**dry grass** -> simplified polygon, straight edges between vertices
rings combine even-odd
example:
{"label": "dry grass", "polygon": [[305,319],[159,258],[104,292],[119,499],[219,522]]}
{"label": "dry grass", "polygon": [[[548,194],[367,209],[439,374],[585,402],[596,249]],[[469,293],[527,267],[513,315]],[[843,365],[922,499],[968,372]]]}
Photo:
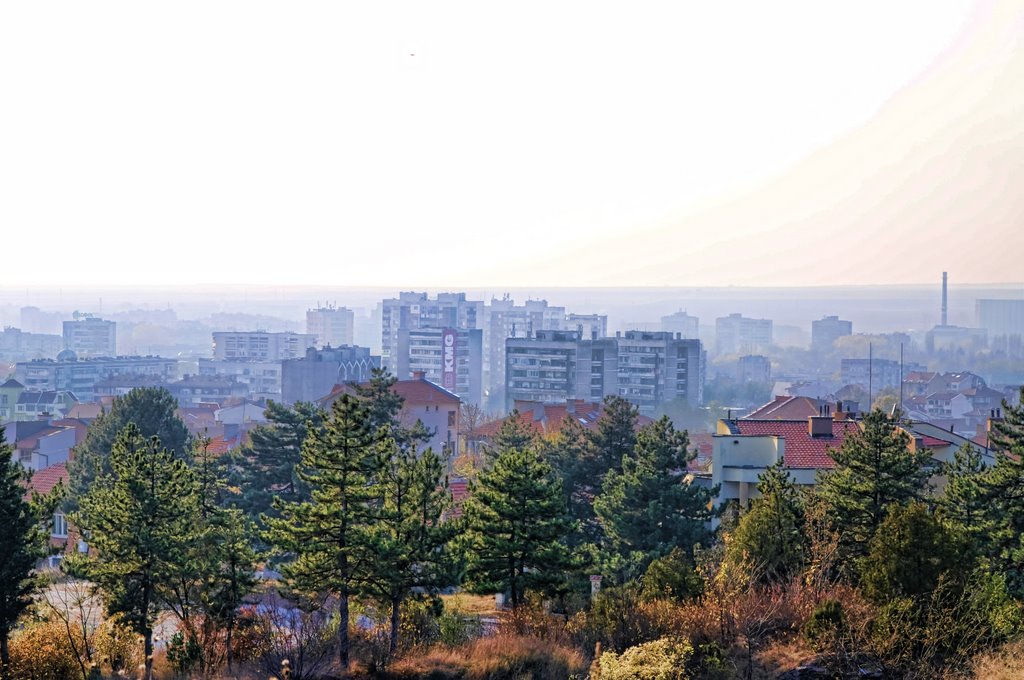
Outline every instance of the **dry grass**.
{"label": "dry grass", "polygon": [[818,657],[801,636],[797,635],[784,639],[771,642],[755,655],[755,661],[765,672],[767,677],[775,677],[784,672],[804,665],[813,664]]}
{"label": "dry grass", "polygon": [[438,680],[517,680],[521,678],[531,678],[535,680],[560,680],[585,673],[587,669],[587,662],[577,650],[545,640],[517,635],[501,634],[479,639],[454,649],[434,648],[419,654],[414,653],[393,663],[386,674],[393,679],[424,678]]}
{"label": "dry grass", "polygon": [[441,595],[446,611],[467,616],[494,616],[498,614],[495,604],[495,596],[477,595],[466,593],[459,593],[452,595]]}
{"label": "dry grass", "polygon": [[1016,641],[991,652],[980,655],[973,660],[972,675],[979,680],[1018,680],[1024,677],[1024,641]]}

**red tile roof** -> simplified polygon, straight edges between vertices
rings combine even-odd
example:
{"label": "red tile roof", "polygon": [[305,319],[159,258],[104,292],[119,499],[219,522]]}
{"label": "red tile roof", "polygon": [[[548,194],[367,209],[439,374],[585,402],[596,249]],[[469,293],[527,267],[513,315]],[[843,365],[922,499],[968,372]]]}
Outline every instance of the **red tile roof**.
{"label": "red tile roof", "polygon": [[922,445],[929,448],[942,448],[950,445],[952,442],[926,435],[921,436]]}
{"label": "red tile roof", "polygon": [[26,495],[26,499],[34,492],[40,495],[45,495],[51,492],[56,485],[60,482],[67,484],[69,478],[67,468],[65,463],[58,463],[33,473]]}
{"label": "red tile roof", "polygon": [[858,423],[850,420],[832,420],[832,437],[810,437],[807,420],[756,420],[740,419],[727,422],[734,434],[749,436],[777,436],[784,439],[784,457],[785,465],[790,468],[832,468],[836,465],[829,454],[829,450],[839,448],[847,435],[859,431]]}
{"label": "red tile roof", "polygon": [[[438,405],[444,404],[457,405],[461,403],[461,399],[455,394],[434,383],[424,379],[417,380],[399,380],[392,386],[392,391],[404,399],[407,406]],[[330,408],[336,399],[344,394],[355,396],[356,392],[352,384],[336,384],[328,395],[318,400],[317,404],[323,408]]]}
{"label": "red tile roof", "polygon": [[805,418],[819,415],[819,406],[827,402],[808,397],[783,396],[779,395],[772,401],[760,407],[746,416],[745,419],[761,419],[784,420]]}

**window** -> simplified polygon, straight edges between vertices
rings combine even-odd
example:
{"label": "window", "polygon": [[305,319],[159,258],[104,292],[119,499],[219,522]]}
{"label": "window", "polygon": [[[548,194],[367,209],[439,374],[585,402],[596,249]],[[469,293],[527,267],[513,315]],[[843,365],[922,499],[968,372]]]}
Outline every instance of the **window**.
{"label": "window", "polygon": [[52,537],[59,538],[67,538],[67,526],[66,517],[61,513],[59,512],[54,514],[53,523]]}
{"label": "window", "polygon": [[456,415],[455,411],[448,411],[448,427],[453,427],[456,422]]}

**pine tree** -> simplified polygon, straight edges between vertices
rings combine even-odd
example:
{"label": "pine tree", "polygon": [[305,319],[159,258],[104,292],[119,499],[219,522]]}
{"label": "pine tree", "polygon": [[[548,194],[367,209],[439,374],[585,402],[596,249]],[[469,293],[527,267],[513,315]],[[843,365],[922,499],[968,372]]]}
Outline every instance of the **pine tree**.
{"label": "pine tree", "polygon": [[987,467],[979,448],[966,444],[955,452],[953,460],[942,465],[942,471],[946,478],[944,492],[935,500],[942,512],[942,519],[963,537],[971,554],[975,556],[986,553],[995,528],[990,509],[993,502],[986,489]]}
{"label": "pine tree", "polygon": [[281,517],[263,517],[269,528],[266,536],[269,542],[291,560],[282,569],[291,587],[306,592],[329,592],[338,595],[339,609],[338,655],[342,670],[348,669],[350,653],[349,628],[349,597],[365,592],[369,572],[379,564],[372,552],[372,534],[376,513],[373,483],[377,475],[379,436],[371,430],[365,402],[344,394],[333,405],[330,416],[323,430],[312,429],[302,448],[299,477],[311,490],[311,501],[295,502],[276,501],[275,506]]}
{"label": "pine tree", "polygon": [[1016,595],[1024,594],[1024,387],[1021,387],[1021,401],[1015,407],[1003,402],[1003,418],[994,422],[990,436],[991,446],[996,452],[996,464],[984,474],[983,483],[988,504],[985,520],[990,528],[990,545],[986,548],[994,567],[1006,574],[1009,587]]}
{"label": "pine tree", "polygon": [[[191,660],[201,676],[211,674],[222,660],[218,652],[219,637],[222,631],[226,633],[228,643],[233,635],[238,610],[245,595],[251,592],[255,584],[253,573],[256,556],[251,544],[253,532],[251,524],[239,509],[224,509],[226,483],[220,476],[217,457],[210,452],[207,439],[197,441],[192,458],[192,469],[195,475],[197,500],[192,520],[193,542],[184,556],[171,571],[173,577],[161,591],[162,598],[178,618],[186,645],[194,646],[197,652]],[[230,644],[225,645],[226,659],[229,669],[233,660]]]}
{"label": "pine tree", "polygon": [[398,380],[384,369],[373,369],[370,381],[364,385],[355,385],[355,390],[359,398],[364,401],[367,411],[367,422],[371,432],[378,433],[384,427],[385,437],[390,437],[402,449],[406,449],[424,444],[430,440],[434,433],[430,432],[418,418],[412,425],[404,425],[401,421],[401,414],[405,399],[392,389]]}
{"label": "pine tree", "polygon": [[666,416],[639,431],[634,455],[625,455],[621,463],[622,471],[610,470],[605,478],[602,493],[595,499],[594,508],[608,538],[609,570],[616,572],[621,583],[642,573],[653,559],[667,554],[679,546],[691,556],[694,545],[707,539],[705,524],[712,516],[710,505],[717,492],[688,483],[684,480],[687,464],[696,455],[689,451],[687,432],[677,432]]}
{"label": "pine tree", "polygon": [[896,504],[890,506],[887,516],[869,544],[869,549],[862,566],[862,584],[865,595],[877,604],[884,604],[900,597],[915,597],[929,594],[937,587],[941,575],[959,571],[964,578],[970,570],[970,565],[964,565],[960,554],[961,542],[939,521],[929,513],[927,506],[919,501],[904,505]]}
{"label": "pine tree", "polygon": [[111,473],[99,479],[79,501],[79,510],[72,519],[89,537],[90,546],[96,553],[87,560],[86,573],[104,594],[109,615],[120,614],[145,643],[145,678],[152,679],[153,627],[167,590],[174,586],[198,539],[194,522],[198,514],[198,496],[195,476],[183,460],[162,445],[156,437],[146,440],[135,424],[129,424],[116,438],[110,456]]}
{"label": "pine tree", "polygon": [[593,511],[593,500],[600,486],[601,479],[593,476],[595,468],[595,455],[586,431],[575,417],[567,414],[553,438],[544,441],[541,449],[545,458],[551,465],[562,482],[563,494],[575,528],[568,543],[573,547],[598,541],[602,530]]}
{"label": "pine tree", "polygon": [[758,488],[760,496],[752,500],[749,509],[741,515],[738,525],[731,535],[727,545],[727,559],[732,563],[741,566],[747,570],[752,580],[757,583],[777,583],[785,581],[799,571],[803,563],[804,552],[802,499],[797,487],[790,478],[782,459],[759,475]]}
{"label": "pine tree", "polygon": [[391,611],[389,652],[394,655],[399,643],[400,614],[402,603],[414,592],[434,595],[440,587],[452,584],[450,556],[445,548],[454,535],[455,523],[442,522],[442,516],[451,503],[441,458],[430,449],[419,453],[413,448],[402,449],[391,440],[380,447],[381,459],[376,480],[378,510],[373,533],[373,549],[377,563],[370,578],[370,591],[374,596],[388,605]]}
{"label": "pine tree", "polygon": [[564,541],[570,527],[560,482],[549,464],[534,450],[507,448],[499,452],[491,468],[481,473],[464,505],[464,532],[462,536],[466,558],[467,586],[471,591],[481,593],[507,592],[514,609],[524,602],[525,591],[532,589],[544,591],[563,578],[568,556]]}
{"label": "pine tree", "polygon": [[623,458],[633,454],[637,440],[638,408],[619,396],[609,396],[604,399],[602,412],[597,422],[597,429],[591,436],[591,444],[594,450],[593,460],[594,468],[588,472],[591,478],[602,479],[609,470],[621,471]]}
{"label": "pine tree", "polygon": [[32,574],[36,561],[46,554],[46,519],[52,516],[53,504],[36,498],[31,502],[24,499],[26,489],[31,477],[21,464],[12,460],[13,450],[4,437],[4,428],[0,425],[0,680],[8,680],[10,660],[8,646],[9,636],[19,617],[32,604],[32,596],[40,584]]}
{"label": "pine tree", "polygon": [[270,400],[264,414],[268,422],[250,430],[250,443],[226,459],[229,466],[228,482],[241,494],[233,504],[243,510],[252,522],[259,523],[262,515],[277,516],[273,504],[275,497],[287,502],[308,501],[308,490],[300,479],[297,470],[301,457],[302,446],[311,429],[318,429],[323,426],[324,412],[311,403],[299,402],[290,407]]}
{"label": "pine tree", "polygon": [[505,450],[514,449],[521,450],[534,447],[537,443],[538,437],[537,431],[525,422],[520,415],[519,411],[514,409],[501,423],[491,442],[485,449],[486,458],[492,462]]}
{"label": "pine tree", "polygon": [[930,471],[927,465],[931,457],[927,449],[911,451],[909,436],[882,411],[872,411],[863,418],[862,431],[853,432],[845,438],[840,448],[830,451],[836,466],[833,470],[819,475],[817,493],[827,505],[835,529],[839,532],[840,546],[843,556],[851,566],[867,552],[868,544],[888,514],[890,506],[905,504],[924,496]]}
{"label": "pine tree", "polygon": [[184,424],[176,415],[177,401],[166,389],[156,387],[134,388],[126,395],[115,398],[109,411],[100,415],[89,427],[85,440],[75,448],[75,456],[69,463],[69,488],[68,507],[74,508],[79,498],[87,493],[94,480],[107,476],[112,472],[111,455],[114,444],[121,431],[130,423],[134,424],[143,438],[157,437],[165,448],[179,458],[184,458],[188,453],[190,444],[188,432]]}

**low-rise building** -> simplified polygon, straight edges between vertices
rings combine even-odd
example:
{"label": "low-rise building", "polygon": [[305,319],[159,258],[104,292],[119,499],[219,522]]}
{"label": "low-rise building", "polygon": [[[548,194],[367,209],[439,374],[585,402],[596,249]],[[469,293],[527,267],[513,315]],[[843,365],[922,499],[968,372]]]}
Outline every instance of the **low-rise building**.
{"label": "low-rise building", "polygon": [[281,366],[281,400],[289,406],[297,402],[311,402],[330,392],[334,385],[354,382],[361,383],[370,380],[373,370],[381,367],[381,358],[371,354],[369,348],[350,345],[336,347],[314,348],[308,349],[304,358],[284,361]]}
{"label": "low-rise building", "polygon": [[196,375],[190,375],[168,385],[167,389],[182,407],[194,407],[204,404],[214,403],[222,406],[245,400],[248,395],[248,387],[231,377],[211,375],[204,376]]}
{"label": "low-rise building", "polygon": [[198,375],[203,376],[217,376],[231,378],[246,387],[248,398],[256,400],[272,399],[278,401],[282,399],[283,374],[282,361],[274,360],[223,360],[200,358],[198,362]]}
{"label": "low-rise building", "polygon": [[[436,452],[450,456],[454,455],[460,450],[461,400],[458,395],[427,379],[423,372],[417,372],[411,380],[397,380],[392,387],[392,392],[402,398],[403,404],[399,417],[402,424],[408,427],[414,426],[418,420],[433,434],[426,445]],[[330,410],[334,402],[344,394],[356,396],[355,387],[350,383],[336,385],[331,393],[315,402],[322,408]]]}
{"label": "low-rise building", "polygon": [[20,393],[15,409],[14,420],[19,421],[37,420],[41,418],[64,418],[78,401],[77,397],[73,393],[66,391],[45,391],[25,390]]}
{"label": "low-rise building", "polygon": [[151,356],[131,356],[79,359],[75,353],[64,349],[55,360],[36,360],[16,363],[15,378],[28,389],[44,391],[70,391],[82,402],[96,401],[95,385],[102,379],[117,375],[137,375],[156,376],[169,383],[177,377],[177,360]]}

